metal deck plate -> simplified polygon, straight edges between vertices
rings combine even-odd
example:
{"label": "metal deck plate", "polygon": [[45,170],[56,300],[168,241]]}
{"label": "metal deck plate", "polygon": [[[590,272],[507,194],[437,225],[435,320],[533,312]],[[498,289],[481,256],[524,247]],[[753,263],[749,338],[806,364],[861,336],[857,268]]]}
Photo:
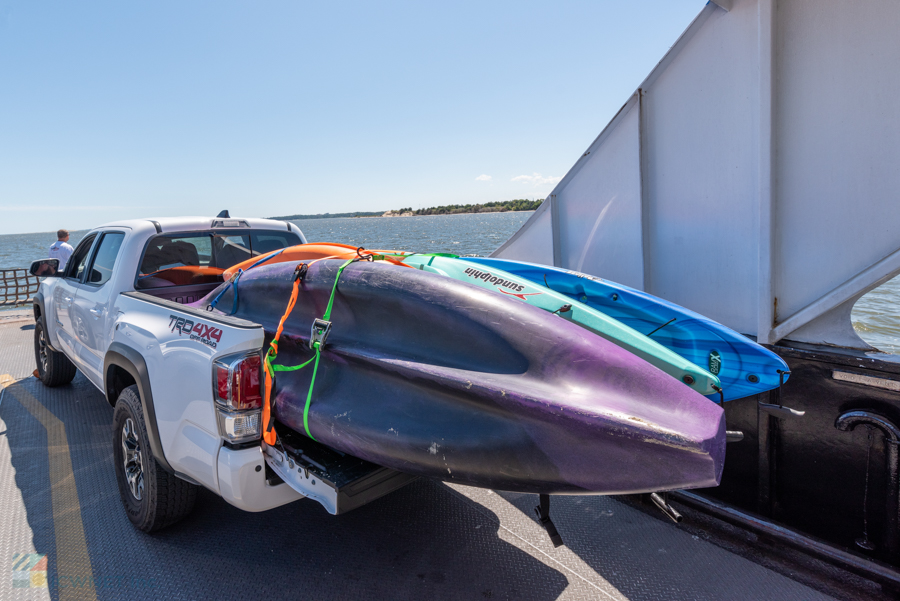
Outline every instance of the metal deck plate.
{"label": "metal deck plate", "polygon": [[[24,379],[6,387],[0,407],[0,599],[301,599],[826,599],[830,597],[608,497],[555,497],[552,515],[568,547],[554,549],[532,513],[537,496],[496,492],[421,480],[348,514],[335,517],[308,499],[260,514],[243,513],[206,490],[201,493],[196,510],[187,520],[151,536],[136,531],[122,512],[111,456],[111,409],[99,392],[80,374],[71,385],[50,390],[30,376],[33,359],[29,323],[0,326],[0,373]],[[12,588],[12,559],[22,552],[48,555],[48,589]]]}

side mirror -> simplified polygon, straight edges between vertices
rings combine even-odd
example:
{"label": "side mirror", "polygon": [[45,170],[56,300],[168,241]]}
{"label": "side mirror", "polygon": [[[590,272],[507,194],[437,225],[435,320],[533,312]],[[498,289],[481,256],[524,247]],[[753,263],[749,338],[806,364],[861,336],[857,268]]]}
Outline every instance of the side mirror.
{"label": "side mirror", "polygon": [[30,267],[29,272],[31,275],[39,277],[61,277],[62,274],[59,271],[59,259],[48,258],[50,259],[45,259],[33,261]]}

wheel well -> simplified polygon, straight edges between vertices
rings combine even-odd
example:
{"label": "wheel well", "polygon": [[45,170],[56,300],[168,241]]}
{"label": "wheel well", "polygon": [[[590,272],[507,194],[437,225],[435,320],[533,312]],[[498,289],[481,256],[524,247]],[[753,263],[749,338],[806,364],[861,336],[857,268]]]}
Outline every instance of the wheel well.
{"label": "wheel well", "polygon": [[131,374],[123,368],[117,365],[110,365],[106,375],[106,396],[110,405],[114,406],[119,395],[122,391],[129,386],[136,384],[135,380]]}
{"label": "wheel well", "polygon": [[34,305],[33,303],[33,312],[35,321],[36,321],[40,320],[41,316],[41,309],[39,304],[35,303]]}

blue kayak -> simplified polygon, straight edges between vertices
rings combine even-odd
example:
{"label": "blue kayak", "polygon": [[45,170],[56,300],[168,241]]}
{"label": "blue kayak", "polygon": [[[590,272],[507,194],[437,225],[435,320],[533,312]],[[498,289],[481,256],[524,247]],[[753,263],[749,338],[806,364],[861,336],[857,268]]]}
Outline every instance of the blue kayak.
{"label": "blue kayak", "polygon": [[694,364],[709,371],[720,379],[725,401],[735,400],[777,388],[780,383],[779,370],[788,371],[788,366],[780,357],[744,336],[712,320],[678,305],[635,289],[586,274],[554,267],[508,260],[476,257],[460,257],[465,260],[506,271],[533,282],[538,283],[598,310],[645,335]]}

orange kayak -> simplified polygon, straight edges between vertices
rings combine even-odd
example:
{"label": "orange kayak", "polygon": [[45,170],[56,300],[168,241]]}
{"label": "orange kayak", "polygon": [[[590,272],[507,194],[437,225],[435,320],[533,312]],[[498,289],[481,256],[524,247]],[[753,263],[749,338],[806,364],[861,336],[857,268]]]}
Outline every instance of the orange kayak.
{"label": "orange kayak", "polygon": [[[385,250],[372,250],[336,243],[308,243],[294,246],[262,255],[254,257],[231,267],[224,271],[223,276],[226,281],[241,269],[246,270],[258,263],[266,265],[284,262],[299,261],[313,261],[323,259],[351,259],[361,256],[391,254],[411,254],[403,251]],[[387,256],[385,260],[394,264],[410,267],[406,265],[398,258]]]}

